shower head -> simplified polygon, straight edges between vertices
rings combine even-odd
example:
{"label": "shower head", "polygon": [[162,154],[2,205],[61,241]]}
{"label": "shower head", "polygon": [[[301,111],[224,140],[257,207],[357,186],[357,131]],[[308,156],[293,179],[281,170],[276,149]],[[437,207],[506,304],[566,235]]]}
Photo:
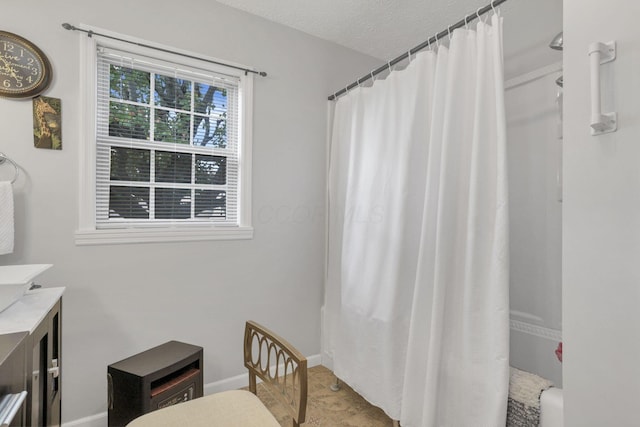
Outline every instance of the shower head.
{"label": "shower head", "polygon": [[560,32],[555,36],[551,42],[550,41],[549,47],[555,50],[563,50],[563,32]]}

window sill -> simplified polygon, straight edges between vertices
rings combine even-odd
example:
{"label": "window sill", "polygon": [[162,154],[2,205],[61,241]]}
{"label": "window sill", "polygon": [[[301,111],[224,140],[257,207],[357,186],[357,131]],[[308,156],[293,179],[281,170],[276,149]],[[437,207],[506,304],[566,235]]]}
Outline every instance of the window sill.
{"label": "window sill", "polygon": [[253,239],[253,227],[243,226],[243,227],[225,228],[209,228],[201,229],[197,228],[173,229],[120,229],[80,230],[75,232],[75,244],[79,246],[92,245],[126,244],[141,243],[189,242],[194,241],[229,240]]}

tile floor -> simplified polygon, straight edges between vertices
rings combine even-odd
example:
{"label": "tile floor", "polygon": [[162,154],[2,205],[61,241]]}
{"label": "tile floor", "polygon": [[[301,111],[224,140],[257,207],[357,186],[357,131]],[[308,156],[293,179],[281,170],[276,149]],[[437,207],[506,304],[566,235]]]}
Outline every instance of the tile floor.
{"label": "tile floor", "polygon": [[[330,386],[335,382],[335,378],[331,371],[322,366],[316,366],[308,369],[308,397],[306,421],[303,426],[315,427],[319,426],[326,427],[392,427],[392,421],[382,410],[370,404],[354,391],[347,384],[341,383],[341,389],[336,392],[330,391]],[[283,407],[259,384],[257,388],[257,394],[278,420],[283,427],[291,427],[292,423],[291,418]]]}

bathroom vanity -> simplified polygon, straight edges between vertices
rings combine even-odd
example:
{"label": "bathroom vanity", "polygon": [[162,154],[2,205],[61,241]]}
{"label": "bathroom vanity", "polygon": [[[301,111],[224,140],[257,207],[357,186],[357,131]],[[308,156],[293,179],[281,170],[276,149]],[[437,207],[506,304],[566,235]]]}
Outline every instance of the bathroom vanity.
{"label": "bathroom vanity", "polygon": [[[24,400],[19,402],[17,397],[13,399],[16,409],[11,426],[59,426],[61,422],[61,313],[63,288],[44,288],[27,291],[20,299],[0,313],[0,374],[0,399],[18,394],[22,394]],[[4,375],[5,370],[12,375]]]}
{"label": "bathroom vanity", "polygon": [[26,390],[26,342],[29,334],[25,332],[0,335],[0,425],[4,426],[8,425],[12,427],[24,425],[26,414],[25,408]]}

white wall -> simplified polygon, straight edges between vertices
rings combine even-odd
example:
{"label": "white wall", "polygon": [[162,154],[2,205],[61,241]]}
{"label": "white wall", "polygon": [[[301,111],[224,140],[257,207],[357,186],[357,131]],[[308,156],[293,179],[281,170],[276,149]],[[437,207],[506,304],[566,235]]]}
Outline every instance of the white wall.
{"label": "white wall", "polygon": [[534,80],[507,89],[505,94],[508,139],[510,219],[511,309],[534,316],[541,319],[539,325],[561,330],[561,217],[562,207],[558,177],[560,169],[562,143],[558,130],[561,120],[557,99],[558,89],[554,81],[562,72],[553,72]]}
{"label": "white wall", "polygon": [[[504,63],[506,82],[505,98],[507,119],[510,213],[510,306],[511,312],[510,365],[550,379],[557,385],[562,385],[562,368],[554,353],[561,335],[561,205],[557,200],[556,176],[559,168],[561,146],[557,138],[559,117],[556,102],[556,87],[554,81],[559,73],[550,71],[562,60],[562,53],[549,48],[549,43],[556,34],[562,30],[562,0],[539,0],[535,1],[510,1],[499,6],[504,20]],[[546,71],[552,74],[541,77]]]}
{"label": "white wall", "polygon": [[[640,27],[637,20],[640,15],[640,2],[632,0],[589,1],[579,0],[564,0],[565,50],[564,54],[565,90],[564,147],[563,258],[563,301],[565,420],[567,427],[638,426],[637,409],[640,391],[640,226]],[[618,40],[618,60],[603,67],[602,81],[606,89],[603,101],[605,110],[617,110],[619,117],[619,132],[592,138],[589,130],[590,112],[588,46],[590,42]]]}
{"label": "white wall", "polygon": [[[20,164],[23,175],[15,186],[16,214],[16,253],[0,257],[0,264],[52,263],[56,266],[41,279],[43,286],[66,285],[63,315],[63,420],[68,422],[106,411],[106,365],[173,338],[205,347],[205,383],[211,383],[243,373],[241,349],[243,322],[250,318],[264,323],[289,339],[307,356],[320,353],[320,308],[323,298],[326,96],[379,64],[373,59],[207,0],[176,2],[110,0],[106,2],[79,0],[52,1],[25,0],[2,3],[3,29],[18,34],[37,44],[52,61],[55,78],[46,95],[62,99],[63,151],[33,149],[31,101],[0,100],[2,131],[0,150]],[[73,236],[77,225],[79,145],[93,143],[80,138],[79,34],[61,28],[61,23],[86,24],[262,69],[270,76],[255,79],[253,194],[254,240],[75,247]],[[0,180],[11,168],[0,167]]]}
{"label": "white wall", "polygon": [[510,348],[510,361],[512,366],[537,374],[553,381],[556,386],[562,387],[562,368],[554,352],[560,338],[561,322],[561,224],[562,216],[561,189],[558,177],[561,172],[560,108],[557,101],[558,87],[554,82],[561,72],[551,72],[549,66],[533,71],[519,79],[507,82],[505,96],[508,146],[510,221],[510,305],[512,322]]}
{"label": "white wall", "polygon": [[[527,1],[517,0],[504,2],[499,8],[501,14],[504,18],[504,36],[503,45],[505,60],[504,65],[505,79],[511,79],[541,67],[558,61],[560,57],[558,52],[549,49],[548,45],[551,40],[562,28],[562,0],[543,0]],[[482,3],[489,4],[488,0]]]}

